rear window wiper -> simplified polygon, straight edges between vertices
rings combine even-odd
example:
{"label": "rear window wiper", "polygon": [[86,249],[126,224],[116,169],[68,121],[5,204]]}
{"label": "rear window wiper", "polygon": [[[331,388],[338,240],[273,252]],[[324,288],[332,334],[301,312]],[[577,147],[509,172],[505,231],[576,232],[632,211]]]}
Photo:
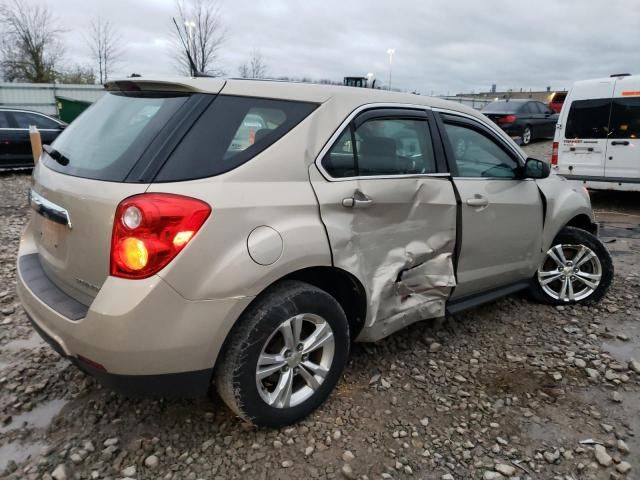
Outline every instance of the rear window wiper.
{"label": "rear window wiper", "polygon": [[53,159],[61,165],[64,166],[68,165],[69,159],[57,150],[49,145],[45,144],[42,147],[45,152]]}

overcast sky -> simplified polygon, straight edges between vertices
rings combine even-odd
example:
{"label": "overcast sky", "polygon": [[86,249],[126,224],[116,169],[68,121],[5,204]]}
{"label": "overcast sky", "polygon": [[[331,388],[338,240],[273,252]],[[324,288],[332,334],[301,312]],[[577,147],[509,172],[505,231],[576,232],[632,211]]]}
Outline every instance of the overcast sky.
{"label": "overcast sky", "polygon": [[[640,73],[640,0],[417,0],[413,1],[391,0],[219,0],[218,4],[227,30],[227,39],[220,52],[219,65],[230,76],[238,76],[238,65],[248,58],[253,49],[261,50],[271,77],[286,76],[340,79],[344,76],[363,76],[370,72],[386,84],[389,70],[388,48],[395,48],[391,85],[404,90],[416,90],[424,94],[441,94],[489,90],[494,82],[499,89],[567,89],[574,81],[624,72]],[[47,4],[68,31],[64,38],[72,62],[89,63],[86,28],[92,17],[99,15],[111,21],[120,31],[125,49],[118,74],[176,74],[170,52],[171,17],[175,11],[174,0],[48,0]]]}

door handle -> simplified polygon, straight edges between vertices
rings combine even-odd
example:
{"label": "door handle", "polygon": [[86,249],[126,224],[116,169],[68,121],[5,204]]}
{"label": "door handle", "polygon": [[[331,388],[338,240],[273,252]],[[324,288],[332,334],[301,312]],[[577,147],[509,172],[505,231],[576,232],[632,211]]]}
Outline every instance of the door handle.
{"label": "door handle", "polygon": [[616,145],[620,145],[627,146],[631,143],[628,141],[612,141],[611,144],[615,146]]}
{"label": "door handle", "polygon": [[483,207],[488,205],[489,203],[488,199],[486,197],[479,195],[477,195],[473,198],[471,198],[466,200],[466,204],[473,207]]}
{"label": "door handle", "polygon": [[344,198],[342,201],[342,206],[348,208],[367,208],[373,204],[372,199],[362,192],[357,189],[352,197]]}

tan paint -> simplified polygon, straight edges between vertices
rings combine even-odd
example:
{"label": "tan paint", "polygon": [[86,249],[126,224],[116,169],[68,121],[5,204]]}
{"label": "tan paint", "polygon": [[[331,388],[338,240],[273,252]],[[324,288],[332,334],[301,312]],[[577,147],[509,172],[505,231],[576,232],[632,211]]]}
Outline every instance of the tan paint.
{"label": "tan paint", "polygon": [[[75,323],[65,319],[35,298],[18,274],[18,292],[28,314],[71,355],[79,354],[103,364],[109,372],[125,374],[157,374],[203,369],[213,366],[227,333],[253,298],[278,279],[306,267],[334,265],[353,274],[364,285],[368,302],[367,322],[359,340],[377,340],[414,321],[443,315],[445,302],[456,283],[452,263],[456,234],[456,205],[450,178],[429,176],[332,182],[322,176],[314,163],[340,124],[358,108],[375,103],[408,104],[454,110],[484,121],[482,115],[464,106],[426,97],[367,89],[235,80],[181,78],[177,81],[136,79],[135,83],[141,87],[217,93],[222,87],[225,94],[304,100],[322,104],[287,136],[246,164],[220,176],[185,182],[145,185],[95,181],[58,174],[39,164],[34,171],[34,191],[69,211],[74,228],[56,232],[43,218],[34,214],[22,238],[19,255],[39,252],[43,266],[52,281],[68,294],[90,305],[87,317]],[[125,197],[149,190],[187,195],[204,200],[212,206],[212,214],[188,246],[160,274],[144,280],[125,280],[108,276],[111,233],[116,205]],[[550,200],[542,243],[546,246],[565,220],[575,212],[591,212],[582,195],[578,195],[556,180],[540,181],[541,189]],[[253,260],[249,250],[273,252],[273,235],[251,237],[252,230],[268,224],[282,238],[282,254],[268,266]],[[352,196],[358,189],[374,200],[371,208],[356,211],[342,207],[342,199]]]}
{"label": "tan paint", "polygon": [[[310,169],[310,177],[320,204],[321,215],[328,233],[334,258],[334,265],[351,273],[361,281],[367,294],[368,308],[365,328],[358,339],[372,341],[383,337],[404,326],[415,321],[444,315],[445,302],[455,284],[452,256],[455,245],[456,201],[449,178],[428,176],[390,179],[363,179],[330,182],[324,179],[314,165]],[[365,209],[344,208],[341,199],[351,197],[357,189],[372,199],[372,205]]]}

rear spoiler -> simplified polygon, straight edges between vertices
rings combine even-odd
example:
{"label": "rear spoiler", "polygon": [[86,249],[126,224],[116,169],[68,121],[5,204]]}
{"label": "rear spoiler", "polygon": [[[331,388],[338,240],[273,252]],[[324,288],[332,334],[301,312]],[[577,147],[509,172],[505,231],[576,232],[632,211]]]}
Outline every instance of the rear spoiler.
{"label": "rear spoiler", "polygon": [[164,81],[162,80],[146,80],[139,78],[135,78],[111,81],[104,84],[104,88],[108,91],[123,92],[140,92],[147,91],[151,92],[194,93],[210,93],[217,94],[222,89],[226,82],[223,78],[212,78],[200,77],[196,78],[188,77],[183,77]]}

